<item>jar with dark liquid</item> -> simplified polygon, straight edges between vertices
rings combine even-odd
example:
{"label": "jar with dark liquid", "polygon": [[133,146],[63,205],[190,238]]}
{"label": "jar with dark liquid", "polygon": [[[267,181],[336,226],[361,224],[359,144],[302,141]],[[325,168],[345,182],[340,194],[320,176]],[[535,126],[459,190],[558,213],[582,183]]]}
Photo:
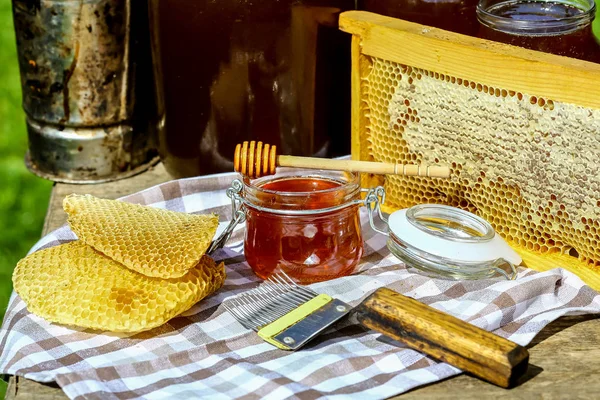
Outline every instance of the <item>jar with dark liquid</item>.
{"label": "jar with dark liquid", "polygon": [[443,29],[454,32],[475,36],[478,30],[478,24],[476,16],[476,7],[479,0],[360,0],[359,9],[408,21]]}
{"label": "jar with dark liquid", "polygon": [[159,136],[159,150],[166,168],[175,177],[191,176],[233,170],[232,158],[236,144],[248,140],[259,140],[278,146],[282,154],[313,156],[335,156],[350,153],[350,35],[338,30],[338,17],[340,12],[354,8],[354,0],[217,0],[150,0],[151,26],[153,53],[158,75],[157,90],[162,121]]}
{"label": "jar with dark liquid", "polygon": [[600,47],[592,31],[592,22],[595,16],[596,7],[593,0],[558,0],[552,1],[530,0],[481,0],[477,8],[477,15],[481,25],[479,37],[530,49],[595,62],[600,62]]}
{"label": "jar with dark liquid", "polygon": [[246,224],[244,251],[247,262],[256,274],[264,280],[279,269],[299,283],[308,283],[327,280],[351,274],[355,271],[363,252],[363,245],[359,215],[360,199],[360,188],[358,174],[330,171],[292,170],[288,172],[279,172],[275,177],[269,176],[253,180],[244,178],[244,201]]}

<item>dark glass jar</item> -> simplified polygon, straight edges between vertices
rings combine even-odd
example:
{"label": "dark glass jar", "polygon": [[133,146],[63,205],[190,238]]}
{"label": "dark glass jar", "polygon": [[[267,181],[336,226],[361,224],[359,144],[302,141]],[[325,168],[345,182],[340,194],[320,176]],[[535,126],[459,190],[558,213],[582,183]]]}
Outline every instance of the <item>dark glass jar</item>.
{"label": "dark glass jar", "polygon": [[476,16],[476,8],[478,0],[360,0],[360,4],[359,9],[430,26],[443,29],[454,32],[475,36],[478,30],[478,24]]}
{"label": "dark glass jar", "polygon": [[154,58],[159,78],[157,85],[161,122],[159,137],[159,149],[166,168],[175,177],[191,176],[233,170],[232,160],[236,144],[246,140],[258,140],[278,146],[282,154],[313,156],[335,156],[350,153],[350,35],[338,30],[338,16],[340,12],[354,8],[354,0],[217,0],[150,0],[151,27]]}
{"label": "dark glass jar", "polygon": [[596,62],[600,62],[600,47],[592,31],[592,22],[595,16],[596,7],[593,0],[555,0],[551,1],[533,0],[481,0],[477,8],[477,15],[481,25],[479,37],[534,50]]}

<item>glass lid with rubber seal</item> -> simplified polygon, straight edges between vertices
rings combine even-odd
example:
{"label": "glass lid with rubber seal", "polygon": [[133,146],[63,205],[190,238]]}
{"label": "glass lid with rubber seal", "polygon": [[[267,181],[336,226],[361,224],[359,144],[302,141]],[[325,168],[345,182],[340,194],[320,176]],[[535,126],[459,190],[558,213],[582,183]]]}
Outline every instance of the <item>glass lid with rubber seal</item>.
{"label": "glass lid with rubber seal", "polygon": [[516,266],[522,261],[519,255],[497,234],[489,223],[476,215],[464,210],[449,206],[432,204],[424,204],[392,213],[387,221],[389,229],[387,245],[391,252],[410,268],[414,268],[431,277],[461,280],[500,277],[513,280],[516,276]]}

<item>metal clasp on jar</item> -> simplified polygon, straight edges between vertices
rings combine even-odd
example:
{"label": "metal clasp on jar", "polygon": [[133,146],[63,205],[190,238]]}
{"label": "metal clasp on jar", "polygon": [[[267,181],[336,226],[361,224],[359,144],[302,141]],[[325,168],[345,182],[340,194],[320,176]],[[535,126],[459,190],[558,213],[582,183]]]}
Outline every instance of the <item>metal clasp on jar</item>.
{"label": "metal clasp on jar", "polygon": [[245,221],[245,213],[243,209],[243,184],[239,179],[235,179],[226,191],[226,195],[231,199],[232,219],[225,229],[218,238],[213,241],[207,251],[208,254],[210,254],[218,249],[222,248],[229,239],[237,225]]}
{"label": "metal clasp on jar", "polygon": [[[366,194],[363,204],[367,210],[370,227],[376,232],[388,236],[389,234],[388,220],[382,215],[381,207],[385,202],[386,193],[384,186],[380,186],[370,189],[361,189],[361,192]],[[386,226],[385,230],[382,230],[376,227],[374,219],[376,215]]]}

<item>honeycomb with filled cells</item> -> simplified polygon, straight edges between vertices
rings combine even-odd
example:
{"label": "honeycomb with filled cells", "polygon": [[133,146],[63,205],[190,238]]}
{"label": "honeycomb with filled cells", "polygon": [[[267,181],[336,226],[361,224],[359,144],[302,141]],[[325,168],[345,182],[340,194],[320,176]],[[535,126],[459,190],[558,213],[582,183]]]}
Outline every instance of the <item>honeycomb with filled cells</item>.
{"label": "honeycomb with filled cells", "polygon": [[[361,55],[360,105],[362,125],[360,133],[360,158],[374,161],[452,165],[452,177],[448,180],[414,177],[388,176],[384,183],[392,210],[423,203],[442,203],[466,209],[486,219],[508,241],[535,252],[569,254],[592,266],[600,266],[600,176],[597,172],[597,156],[600,152],[600,110],[587,108],[505,88],[411,67],[375,57]],[[367,177],[365,183],[373,180]]]}
{"label": "honeycomb with filled cells", "polygon": [[80,327],[117,332],[137,332],[147,330],[161,325],[173,317],[187,310],[198,301],[219,289],[225,280],[224,263],[217,264],[209,257],[204,255],[186,275],[173,279],[162,279],[145,276],[130,269],[109,258],[79,240],[32,253],[17,264],[13,276],[14,289],[26,304],[29,311],[52,322]]}
{"label": "honeycomb with filled cells", "polygon": [[102,199],[89,195],[69,195],[64,199],[63,206],[68,215],[68,221],[71,228],[82,241],[116,261],[133,270],[148,276],[164,278],[177,278],[183,276],[192,268],[196,266],[210,244],[218,226],[218,218],[215,214],[196,215],[160,209],[108,199]]}

